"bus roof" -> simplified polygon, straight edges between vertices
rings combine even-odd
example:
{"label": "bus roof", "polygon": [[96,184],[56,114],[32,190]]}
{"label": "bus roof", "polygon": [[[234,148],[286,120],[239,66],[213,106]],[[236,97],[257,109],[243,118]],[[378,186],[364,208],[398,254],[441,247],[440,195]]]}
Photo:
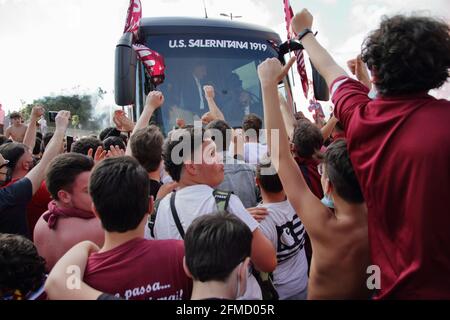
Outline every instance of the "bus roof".
{"label": "bus roof", "polygon": [[146,36],[150,35],[171,34],[209,34],[213,33],[217,34],[255,37],[273,40],[280,42],[281,40],[279,35],[271,29],[265,27],[252,24],[239,22],[223,19],[200,18],[190,17],[154,17],[150,18],[142,18],[140,24],[139,32]]}

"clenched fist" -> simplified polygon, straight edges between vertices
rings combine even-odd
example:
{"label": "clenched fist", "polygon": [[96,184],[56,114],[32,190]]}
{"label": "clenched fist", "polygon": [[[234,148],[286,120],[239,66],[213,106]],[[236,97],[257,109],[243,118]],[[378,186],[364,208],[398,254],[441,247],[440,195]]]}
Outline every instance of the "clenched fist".
{"label": "clenched fist", "polygon": [[303,9],[303,10],[295,15],[291,22],[291,27],[295,34],[297,34],[301,32],[305,29],[307,28],[311,29],[312,27],[313,21],[313,17],[310,12],[306,9]]}
{"label": "clenched fist", "polygon": [[164,102],[164,97],[161,91],[152,91],[147,95],[146,102],[146,107],[152,108],[155,109],[159,108]]}

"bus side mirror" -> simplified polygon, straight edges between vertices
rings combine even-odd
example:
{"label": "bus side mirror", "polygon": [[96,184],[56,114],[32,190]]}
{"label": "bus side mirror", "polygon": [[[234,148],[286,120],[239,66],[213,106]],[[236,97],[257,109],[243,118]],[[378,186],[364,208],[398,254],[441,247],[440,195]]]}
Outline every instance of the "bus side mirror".
{"label": "bus side mirror", "polygon": [[[329,101],[329,89],[324,79],[318,72],[314,66],[310,60],[312,70],[314,95],[315,95],[316,100],[325,101]],[[281,62],[285,54],[286,54],[290,51],[303,50],[304,48],[299,40],[295,39],[291,39],[283,43],[279,46],[279,58]]]}
{"label": "bus side mirror", "polygon": [[116,46],[115,53],[115,101],[117,105],[122,106],[130,105],[134,104],[135,100],[136,76],[136,65],[137,59],[136,54],[132,46],[133,34],[129,32],[124,34],[123,34]]}
{"label": "bus side mirror", "polygon": [[328,101],[330,97],[329,90],[328,86],[325,80],[321,75],[316,69],[313,64],[311,60],[310,62],[312,70],[313,82],[314,95],[316,100],[323,101]]}

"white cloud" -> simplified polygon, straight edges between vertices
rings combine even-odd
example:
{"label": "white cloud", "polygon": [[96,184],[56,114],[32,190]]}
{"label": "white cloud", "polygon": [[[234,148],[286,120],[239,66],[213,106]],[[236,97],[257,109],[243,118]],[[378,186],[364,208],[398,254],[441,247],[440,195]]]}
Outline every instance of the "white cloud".
{"label": "white cloud", "polygon": [[347,23],[351,26],[352,34],[349,34],[344,42],[329,48],[335,58],[340,64],[344,66],[346,61],[360,53],[362,43],[366,37],[370,32],[378,27],[383,16],[392,16],[396,14],[404,14],[408,15],[413,13],[430,16],[436,16],[443,19],[450,20],[450,2],[447,0],[410,0],[406,1],[400,0],[351,0],[352,4]]}

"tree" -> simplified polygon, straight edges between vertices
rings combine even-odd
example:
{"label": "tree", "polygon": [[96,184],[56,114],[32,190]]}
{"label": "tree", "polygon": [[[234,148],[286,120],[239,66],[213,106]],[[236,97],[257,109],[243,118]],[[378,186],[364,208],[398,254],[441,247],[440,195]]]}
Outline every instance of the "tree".
{"label": "tree", "polygon": [[91,101],[93,96],[85,94],[80,95],[76,94],[74,95],[68,95],[48,96],[38,99],[34,100],[32,104],[27,105],[22,111],[22,113],[25,119],[29,119],[32,107],[35,105],[42,105],[46,111],[55,111],[66,110],[70,111],[72,115],[78,115],[78,123],[82,124],[84,128],[89,129],[98,129],[96,122],[92,117],[93,106]]}

